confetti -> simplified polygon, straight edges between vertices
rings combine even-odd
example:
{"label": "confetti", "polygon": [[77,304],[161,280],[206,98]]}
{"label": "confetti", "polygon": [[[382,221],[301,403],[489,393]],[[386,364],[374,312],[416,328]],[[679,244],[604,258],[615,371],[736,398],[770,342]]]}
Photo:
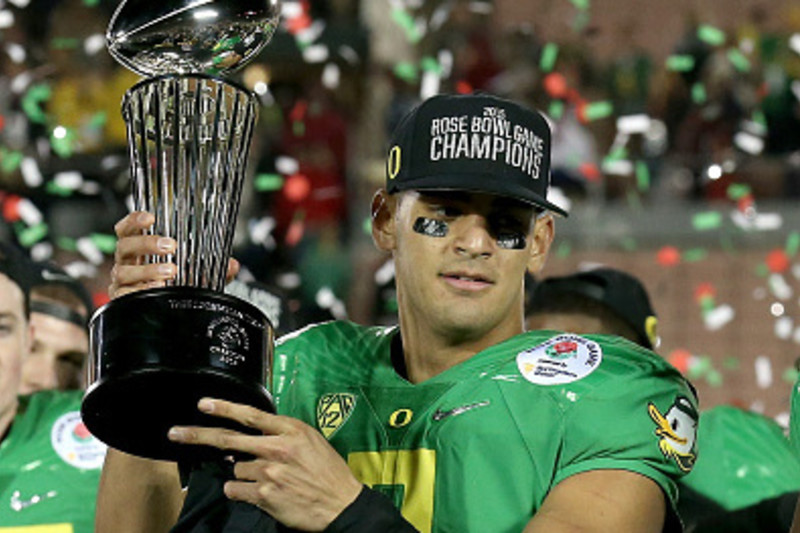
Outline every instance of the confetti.
{"label": "confetti", "polygon": [[784,316],[779,318],[775,321],[774,328],[774,332],[775,336],[782,340],[788,340],[791,338],[794,328],[792,317]]}
{"label": "confetti", "polygon": [[687,55],[672,55],[666,59],[666,68],[671,71],[686,72],[693,70],[695,65],[695,60],[693,56]]}
{"label": "confetti", "polygon": [[794,231],[788,235],[785,247],[785,252],[787,256],[791,257],[797,254],[797,253],[800,248],[800,232]]}
{"label": "confetti", "polygon": [[687,374],[692,358],[692,354],[688,350],[682,349],[676,349],[671,352],[667,358],[668,362],[680,372],[683,374]]}
{"label": "confetti", "polygon": [[697,82],[692,85],[691,90],[691,98],[694,103],[698,105],[702,105],[706,102],[708,97],[706,89],[704,84],[700,82]]}
{"label": "confetti", "polygon": [[270,192],[279,190],[283,187],[284,181],[283,177],[279,174],[267,173],[261,173],[256,176],[254,180],[254,187],[257,192]]}
{"label": "confetti", "polygon": [[46,237],[49,231],[49,227],[45,222],[34,226],[25,227],[17,231],[17,237],[20,243],[23,247],[28,248],[32,246]]}
{"label": "confetti", "polygon": [[708,330],[713,331],[717,331],[732,321],[735,317],[735,310],[730,305],[724,304],[710,310],[704,314],[704,322]]}
{"label": "confetti", "polygon": [[792,297],[794,292],[790,284],[786,280],[784,276],[779,273],[771,273],[768,278],[768,285],[774,296],[780,300],[784,301],[788,300]]}
{"label": "confetti", "polygon": [[762,355],[757,357],[754,363],[756,378],[756,382],[759,388],[764,389],[769,388],[772,384],[773,380],[772,371],[772,365],[770,359],[767,357]]}
{"label": "confetti", "polygon": [[651,121],[650,117],[645,114],[636,114],[632,115],[626,115],[617,117],[616,126],[618,131],[625,134],[644,134],[650,129]]}
{"label": "confetti", "polygon": [[549,42],[543,47],[540,59],[539,67],[542,72],[549,73],[553,68],[556,62],[557,56],[558,56],[559,46],[555,43]]}
{"label": "confetti", "polygon": [[114,235],[97,233],[92,233],[89,237],[91,241],[97,249],[106,254],[112,254],[115,252],[117,239]]}
{"label": "confetti", "polygon": [[579,106],[579,116],[584,120],[589,122],[601,119],[606,118],[612,115],[614,110],[613,105],[610,101],[600,101],[598,102],[590,103],[583,106]]}
{"label": "confetti", "polygon": [[650,187],[650,172],[646,162],[642,161],[637,161],[635,165],[635,170],[637,183],[637,187],[639,191],[647,191]]}
{"label": "confetti", "polygon": [[657,263],[662,266],[669,267],[679,264],[681,260],[681,255],[679,250],[673,246],[664,246],[657,252],[656,259]]}
{"label": "confetti", "polygon": [[766,264],[770,271],[774,273],[782,273],[787,271],[790,266],[790,261],[789,257],[783,249],[776,249],[769,252],[766,258]]}
{"label": "confetti", "polygon": [[688,263],[698,262],[703,260],[707,258],[709,254],[707,250],[700,248],[694,248],[685,251],[683,255],[683,260]]}
{"label": "confetti", "polygon": [[697,35],[700,40],[712,46],[716,46],[724,44],[726,37],[723,31],[713,26],[706,24],[698,26]]}
{"label": "confetti", "polygon": [[750,60],[737,48],[732,48],[728,50],[727,55],[728,59],[735,68],[741,72],[749,72],[751,68]]}
{"label": "confetti", "polygon": [[692,224],[695,230],[700,231],[706,231],[719,228],[722,224],[722,215],[716,211],[708,211],[710,212],[697,213],[692,220]]}
{"label": "confetti", "polygon": [[287,178],[283,188],[283,192],[286,198],[292,202],[298,203],[306,199],[311,191],[311,184],[309,179],[303,174],[298,173],[292,175]]}

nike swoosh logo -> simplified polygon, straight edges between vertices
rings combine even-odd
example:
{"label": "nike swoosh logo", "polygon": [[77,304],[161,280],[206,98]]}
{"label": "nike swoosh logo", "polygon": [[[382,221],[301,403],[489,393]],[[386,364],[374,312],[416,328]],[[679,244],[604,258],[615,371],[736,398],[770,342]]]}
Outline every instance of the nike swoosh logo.
{"label": "nike swoosh logo", "polygon": [[432,417],[434,421],[439,421],[450,416],[456,416],[475,409],[487,406],[491,403],[487,400],[485,401],[479,402],[458,407],[445,411],[438,409],[433,413]]}
{"label": "nike swoosh logo", "polygon": [[17,489],[12,495],[10,501],[11,510],[18,511],[39,503],[45,499],[53,497],[57,495],[57,491],[50,491],[43,495],[35,495],[25,501],[20,498],[21,494]]}

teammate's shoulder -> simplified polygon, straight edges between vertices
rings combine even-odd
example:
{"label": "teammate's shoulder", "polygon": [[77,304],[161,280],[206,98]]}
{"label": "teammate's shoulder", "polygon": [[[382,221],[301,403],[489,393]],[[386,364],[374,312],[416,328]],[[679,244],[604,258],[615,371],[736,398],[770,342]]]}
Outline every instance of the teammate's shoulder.
{"label": "teammate's shoulder", "polygon": [[66,412],[79,410],[80,408],[83,392],[79,390],[69,390],[65,391],[53,390],[42,390],[20,397],[20,411],[25,413]]}

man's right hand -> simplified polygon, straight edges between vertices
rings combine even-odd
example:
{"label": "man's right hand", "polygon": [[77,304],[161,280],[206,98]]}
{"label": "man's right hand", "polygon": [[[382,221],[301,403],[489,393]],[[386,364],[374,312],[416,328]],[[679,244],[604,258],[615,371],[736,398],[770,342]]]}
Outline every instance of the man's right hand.
{"label": "man's right hand", "polygon": [[[147,264],[144,259],[148,256],[157,256],[164,257],[176,251],[177,243],[174,239],[157,235],[148,235],[144,232],[155,223],[154,214],[138,211],[127,215],[116,224],[114,229],[118,239],[115,254],[115,261],[111,273],[111,283],[108,290],[110,298],[115,298],[128,293],[149,288],[162,287],[177,275],[177,267],[174,263],[166,262]],[[231,281],[239,271],[239,263],[234,259],[229,259],[226,280]]]}
{"label": "man's right hand", "polygon": [[114,228],[118,239],[115,254],[115,261],[111,273],[111,283],[109,287],[109,296],[113,298],[132,292],[145,289],[165,286],[167,280],[173,279],[177,273],[177,266],[171,262],[145,264],[145,257],[154,255],[163,257],[175,251],[177,244],[174,239],[157,235],[146,235],[145,231],[155,223],[155,217],[150,213],[137,211],[130,213],[118,222]]}

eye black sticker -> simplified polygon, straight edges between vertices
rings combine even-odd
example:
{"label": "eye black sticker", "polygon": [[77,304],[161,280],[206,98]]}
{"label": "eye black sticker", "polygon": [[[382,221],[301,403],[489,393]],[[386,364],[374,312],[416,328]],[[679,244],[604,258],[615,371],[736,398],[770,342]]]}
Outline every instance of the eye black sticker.
{"label": "eye black sticker", "polygon": [[447,235],[449,229],[447,223],[439,220],[422,217],[418,217],[413,226],[414,231],[425,236],[436,237],[443,237]]}
{"label": "eye black sticker", "polygon": [[526,237],[524,233],[520,232],[504,232],[498,234],[497,239],[498,246],[505,249],[518,250],[524,249],[526,246]]}

